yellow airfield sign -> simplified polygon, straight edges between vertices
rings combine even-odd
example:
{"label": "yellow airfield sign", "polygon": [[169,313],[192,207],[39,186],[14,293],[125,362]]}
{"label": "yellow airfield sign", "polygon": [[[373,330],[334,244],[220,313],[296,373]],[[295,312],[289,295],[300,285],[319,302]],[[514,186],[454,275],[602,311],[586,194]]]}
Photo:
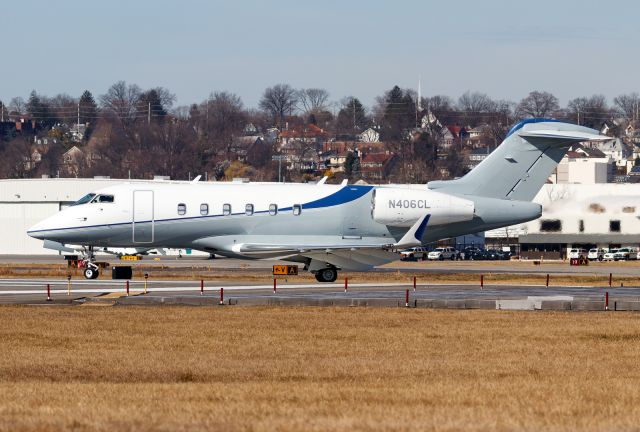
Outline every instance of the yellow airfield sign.
{"label": "yellow airfield sign", "polygon": [[273,268],[273,275],[298,275],[298,266],[296,265],[274,265]]}

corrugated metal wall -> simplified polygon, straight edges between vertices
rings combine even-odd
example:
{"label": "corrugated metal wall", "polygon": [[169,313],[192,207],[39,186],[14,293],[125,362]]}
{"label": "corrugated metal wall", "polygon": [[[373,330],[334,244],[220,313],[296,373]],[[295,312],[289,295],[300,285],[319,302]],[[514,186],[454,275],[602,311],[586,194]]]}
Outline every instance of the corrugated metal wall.
{"label": "corrugated metal wall", "polygon": [[55,202],[38,203],[31,202],[27,203],[0,203],[0,254],[51,254],[56,252],[42,248],[43,243],[41,240],[33,239],[26,234],[27,229],[42,220],[58,212],[60,207],[59,203]]}

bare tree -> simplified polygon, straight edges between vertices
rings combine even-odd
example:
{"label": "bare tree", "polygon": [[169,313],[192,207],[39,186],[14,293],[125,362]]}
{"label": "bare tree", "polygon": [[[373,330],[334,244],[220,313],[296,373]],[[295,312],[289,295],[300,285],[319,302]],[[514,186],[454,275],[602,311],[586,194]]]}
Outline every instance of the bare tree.
{"label": "bare tree", "polygon": [[25,113],[26,109],[26,103],[22,97],[15,97],[13,98],[12,98],[9,104],[9,110],[10,112],[14,112],[22,114]]}
{"label": "bare tree", "polygon": [[318,88],[311,88],[307,89],[302,89],[297,92],[298,103],[301,110],[308,114],[312,113],[316,113],[327,109],[327,103],[329,98],[329,94],[327,90]]}
{"label": "bare tree", "polygon": [[614,98],[614,106],[616,110],[619,114],[624,116],[627,120],[634,120],[634,121],[639,119],[640,101],[640,96],[636,92],[624,95],[620,95]]}
{"label": "bare tree", "polygon": [[125,123],[134,119],[136,115],[137,108],[137,104],[142,93],[140,87],[134,84],[128,86],[125,81],[119,81],[114,84],[108,89],[107,93],[99,97],[100,103],[104,110],[115,115]]}
{"label": "bare tree", "polygon": [[75,123],[77,116],[77,99],[74,98],[67,94],[57,94],[55,97],[48,99],[48,104],[53,115],[58,119],[67,124]]}
{"label": "bare tree", "polygon": [[277,84],[266,89],[259,103],[260,108],[272,115],[274,122],[276,122],[281,129],[284,123],[284,119],[287,114],[291,115],[295,109],[297,101],[297,93],[289,84]]}
{"label": "bare tree", "polygon": [[546,92],[533,91],[526,97],[522,99],[516,108],[516,115],[520,117],[527,117],[542,118],[551,116],[555,111],[559,110],[558,99],[553,94]]}
{"label": "bare tree", "polygon": [[216,147],[222,148],[228,153],[234,137],[240,134],[247,121],[247,117],[243,105],[241,98],[235,94],[225,91],[213,93],[206,102],[207,106],[205,108],[208,118],[208,130],[211,134],[212,138],[217,145]]}
{"label": "bare tree", "polygon": [[611,112],[607,104],[606,98],[602,95],[592,95],[594,96],[576,98],[569,101],[567,107],[567,113],[569,118],[573,121],[581,125],[592,127],[599,127],[602,122],[610,118]]}
{"label": "bare tree", "polygon": [[460,112],[458,116],[458,122],[471,126],[475,126],[486,121],[489,116],[493,115],[497,109],[496,102],[484,93],[466,91],[458,100],[457,107]]}
{"label": "bare tree", "polygon": [[495,109],[495,102],[487,95],[483,93],[466,91],[458,100],[458,106],[459,110],[471,113],[479,113],[490,112]]}

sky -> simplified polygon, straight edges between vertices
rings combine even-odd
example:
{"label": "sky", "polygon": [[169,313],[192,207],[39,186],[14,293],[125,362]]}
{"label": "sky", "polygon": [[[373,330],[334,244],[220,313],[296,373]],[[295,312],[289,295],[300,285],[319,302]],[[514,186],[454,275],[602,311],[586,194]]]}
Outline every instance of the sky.
{"label": "sky", "polygon": [[238,94],[247,107],[256,107],[265,88],[285,82],[296,88],[326,88],[335,102],[347,96],[356,96],[370,107],[377,96],[396,85],[416,89],[420,78],[423,97],[442,93],[456,99],[467,90],[483,92],[496,99],[519,100],[535,89],[555,94],[562,104],[575,97],[603,94],[610,100],[622,93],[639,92],[640,2],[615,0],[607,1],[540,0],[535,2],[487,0],[482,1],[380,0],[224,0],[120,0],[98,1],[76,0],[34,0],[1,8],[0,23],[4,49],[0,62],[0,99],[6,103],[14,96],[27,98],[32,89],[49,97],[62,92],[78,98],[86,88],[97,97],[120,79],[145,89],[163,85],[177,96],[176,106],[202,102],[210,92],[226,90]]}

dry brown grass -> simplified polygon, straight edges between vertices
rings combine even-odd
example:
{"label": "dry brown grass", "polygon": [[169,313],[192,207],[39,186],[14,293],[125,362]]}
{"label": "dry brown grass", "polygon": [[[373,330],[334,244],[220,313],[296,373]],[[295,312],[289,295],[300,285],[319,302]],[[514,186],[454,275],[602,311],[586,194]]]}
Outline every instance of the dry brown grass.
{"label": "dry brown grass", "polygon": [[553,313],[384,309],[252,308],[98,308],[14,307],[0,307],[0,430],[393,430],[575,430],[636,429],[640,423],[640,315],[620,313]]}

